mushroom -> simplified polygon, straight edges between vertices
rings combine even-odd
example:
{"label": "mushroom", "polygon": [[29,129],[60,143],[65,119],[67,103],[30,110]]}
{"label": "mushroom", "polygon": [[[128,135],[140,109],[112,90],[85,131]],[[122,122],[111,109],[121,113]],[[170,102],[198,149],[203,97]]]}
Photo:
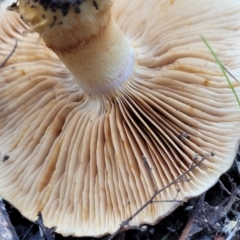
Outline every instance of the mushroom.
{"label": "mushroom", "polygon": [[[238,143],[240,127],[240,112],[231,89],[214,59],[200,38],[200,34],[204,35],[222,62],[234,76],[239,77],[240,2],[236,0],[199,1],[195,0],[154,0],[150,1],[132,0],[113,1],[109,0],[65,0],[59,1],[19,0],[8,8],[16,12],[0,11],[0,63],[4,60],[11,51],[17,38],[18,47],[10,59],[0,70],[0,147],[1,157],[8,156],[7,160],[0,162],[0,196],[15,206],[27,219],[36,220],[39,211],[47,227],[57,226],[57,231],[65,236],[99,236],[116,231],[120,224],[140,208],[158,190],[169,184],[203,156],[214,151],[216,155],[208,157],[203,163],[188,174],[189,181],[178,182],[156,196],[156,202],[150,204],[131,221],[131,225],[154,224],[169,214],[180,205],[179,201],[168,202],[174,199],[183,201],[199,195],[211,187],[232,164]],[[239,84],[232,80],[236,93],[240,92]]]}

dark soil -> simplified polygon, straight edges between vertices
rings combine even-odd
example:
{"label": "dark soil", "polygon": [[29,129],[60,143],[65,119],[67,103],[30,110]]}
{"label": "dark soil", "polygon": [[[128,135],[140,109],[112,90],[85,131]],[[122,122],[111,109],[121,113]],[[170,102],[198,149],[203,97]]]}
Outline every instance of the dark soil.
{"label": "dark soil", "polygon": [[[208,240],[212,239],[217,240],[240,240],[240,149],[230,170],[222,176],[215,186],[197,198],[192,199],[179,208],[170,215],[164,219],[158,224],[154,226],[143,226],[139,229],[131,230],[119,233],[113,240],[175,240],[179,239],[200,240]],[[10,218],[20,240],[68,240],[72,239],[77,240],[93,240],[98,238],[84,238],[62,237],[61,235],[53,233],[55,229],[46,229],[41,218],[41,217],[34,223],[27,220],[15,209],[7,203],[5,203]],[[100,239],[105,240],[110,237],[106,236]],[[234,226],[231,228],[226,226]]]}

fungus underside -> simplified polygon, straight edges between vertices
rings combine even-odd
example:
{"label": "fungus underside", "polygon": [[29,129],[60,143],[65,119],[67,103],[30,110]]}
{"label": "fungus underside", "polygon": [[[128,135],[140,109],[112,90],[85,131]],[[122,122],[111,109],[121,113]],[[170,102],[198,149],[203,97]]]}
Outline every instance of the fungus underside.
{"label": "fungus underside", "polygon": [[[239,106],[240,108],[240,101],[234,88],[234,87],[231,82],[228,76],[228,74],[231,75],[224,66],[219,59],[212,48],[211,47],[207,40],[201,35],[201,38],[204,43],[207,47],[211,53],[219,67],[224,75],[224,76],[228,83],[236,99]],[[237,81],[233,76],[232,77]]]}

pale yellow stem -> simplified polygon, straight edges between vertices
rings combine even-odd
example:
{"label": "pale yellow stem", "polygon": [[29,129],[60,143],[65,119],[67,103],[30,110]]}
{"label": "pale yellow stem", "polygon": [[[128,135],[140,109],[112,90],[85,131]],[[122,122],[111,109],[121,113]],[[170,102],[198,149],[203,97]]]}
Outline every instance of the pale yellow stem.
{"label": "pale yellow stem", "polygon": [[115,89],[121,87],[131,74],[132,72],[134,61],[134,53],[128,41],[119,29],[114,20],[110,17],[108,24],[99,31],[98,35],[94,35],[87,39],[79,42],[69,48],[64,49],[51,47],[75,77],[83,89],[90,93],[104,93]]}
{"label": "pale yellow stem", "polygon": [[110,94],[121,88],[129,80],[133,70],[135,53],[128,40],[123,34],[116,23],[111,14],[111,0],[94,1],[97,5],[93,6],[93,1],[87,0],[79,5],[80,13],[76,12],[76,5],[70,5],[73,1],[69,1],[67,6],[68,12],[63,17],[63,8],[58,6],[53,10],[53,5],[43,6],[39,3],[32,0],[28,5],[25,0],[19,0],[19,4],[11,9],[19,12],[25,22],[31,26],[30,31],[35,31],[39,33],[46,43],[46,45],[54,51],[74,76],[79,85],[87,92],[91,94]]}

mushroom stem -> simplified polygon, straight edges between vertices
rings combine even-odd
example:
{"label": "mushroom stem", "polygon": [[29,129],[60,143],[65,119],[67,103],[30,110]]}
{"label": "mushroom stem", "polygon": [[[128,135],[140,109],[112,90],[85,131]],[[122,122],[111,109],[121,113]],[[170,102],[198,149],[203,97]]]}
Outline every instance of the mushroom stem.
{"label": "mushroom stem", "polygon": [[56,48],[52,48],[57,55],[72,73],[83,89],[89,93],[105,93],[121,87],[129,78],[132,72],[134,61],[134,53],[129,43],[120,30],[116,23],[111,17],[107,25],[101,29],[97,35],[94,35],[69,49],[64,50]]}
{"label": "mushroom stem", "polygon": [[114,92],[123,86],[130,78],[134,64],[135,54],[128,40],[123,34],[113,18],[111,14],[111,0],[93,1],[80,1],[64,0],[57,4],[55,0],[49,1],[33,0],[27,1],[23,0],[19,0],[18,4],[14,4],[9,8],[18,12],[22,19],[32,28],[27,32],[38,32],[45,42],[48,47],[52,49],[71,72],[81,87],[87,92],[91,94],[102,94]]}

